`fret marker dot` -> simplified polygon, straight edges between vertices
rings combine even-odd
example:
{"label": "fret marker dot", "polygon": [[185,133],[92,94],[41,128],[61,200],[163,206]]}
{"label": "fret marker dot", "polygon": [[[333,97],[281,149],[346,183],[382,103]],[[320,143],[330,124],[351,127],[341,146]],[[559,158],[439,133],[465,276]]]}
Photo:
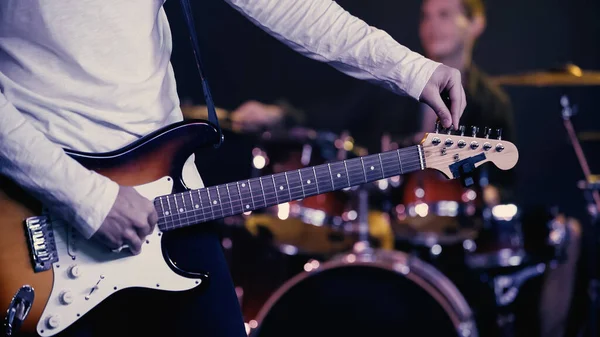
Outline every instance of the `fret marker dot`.
{"label": "fret marker dot", "polygon": [[249,209],[250,207],[250,205],[246,205],[246,209]]}
{"label": "fret marker dot", "polygon": [[215,204],[216,206],[217,202],[216,199],[215,201],[214,199],[213,204]]}
{"label": "fret marker dot", "polygon": [[244,183],[243,182],[241,186],[244,187],[245,187],[246,184]]}
{"label": "fret marker dot", "polygon": [[185,210],[182,208],[180,208],[179,211],[182,212]]}
{"label": "fret marker dot", "polygon": [[307,184],[310,184],[311,182],[311,180],[307,180]]}
{"label": "fret marker dot", "polygon": [[164,215],[165,213],[165,215],[169,215],[169,211],[165,211]]}
{"label": "fret marker dot", "polygon": [[370,169],[373,170],[374,170],[374,166],[371,166]]}
{"label": "fret marker dot", "polygon": [[341,174],[338,173],[337,176],[339,179],[341,176]]}
{"label": "fret marker dot", "polygon": [[280,190],[284,190],[284,187],[282,186],[280,186]]}
{"label": "fret marker dot", "polygon": [[195,208],[198,209],[199,207],[198,203],[197,205],[196,203]]}

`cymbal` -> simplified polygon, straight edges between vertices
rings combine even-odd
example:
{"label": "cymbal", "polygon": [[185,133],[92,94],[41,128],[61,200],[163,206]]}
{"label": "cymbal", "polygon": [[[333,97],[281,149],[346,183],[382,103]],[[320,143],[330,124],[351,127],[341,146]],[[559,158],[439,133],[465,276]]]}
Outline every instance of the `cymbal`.
{"label": "cymbal", "polygon": [[578,135],[579,140],[584,141],[600,141],[600,132],[579,132]]}
{"label": "cymbal", "polygon": [[512,75],[503,75],[490,78],[496,83],[502,85],[535,86],[539,87],[550,86],[577,86],[600,85],[600,71],[585,71],[573,64],[567,64],[566,66],[556,69],[552,69],[545,71],[536,71]]}
{"label": "cymbal", "polygon": [[[189,119],[203,119],[208,120],[208,110],[207,106],[203,105],[194,105],[185,103],[180,105],[184,118]],[[228,110],[217,107],[215,107],[215,111],[219,122],[225,122],[228,120],[230,112]]]}

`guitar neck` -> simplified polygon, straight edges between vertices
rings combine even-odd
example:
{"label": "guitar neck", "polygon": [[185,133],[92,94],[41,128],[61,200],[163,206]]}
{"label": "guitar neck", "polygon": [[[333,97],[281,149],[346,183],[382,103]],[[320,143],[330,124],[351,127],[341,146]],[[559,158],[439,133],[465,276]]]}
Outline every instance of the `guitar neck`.
{"label": "guitar neck", "polygon": [[180,228],[247,212],[346,188],[424,169],[425,162],[421,145],[417,145],[401,149],[314,166],[225,184],[158,197],[153,201],[159,217],[158,226],[162,231]]}

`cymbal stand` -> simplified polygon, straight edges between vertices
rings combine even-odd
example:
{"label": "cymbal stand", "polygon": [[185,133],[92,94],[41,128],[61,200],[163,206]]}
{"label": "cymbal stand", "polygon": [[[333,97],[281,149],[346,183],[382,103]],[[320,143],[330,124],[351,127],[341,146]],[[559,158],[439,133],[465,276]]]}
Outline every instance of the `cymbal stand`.
{"label": "cymbal stand", "polygon": [[600,306],[600,281],[597,268],[598,268],[596,261],[597,257],[597,253],[596,249],[599,242],[600,235],[599,231],[600,193],[600,188],[599,184],[592,184],[591,179],[592,175],[589,166],[577,137],[570,119],[575,113],[575,109],[571,106],[567,96],[563,95],[560,101],[562,108],[562,115],[565,127],[586,179],[580,188],[584,191],[584,196],[587,203],[587,209],[590,215],[591,219],[590,227],[591,235],[583,235],[587,237],[588,247],[588,260],[589,280],[588,293],[590,298],[588,322],[588,336],[597,336],[597,321],[598,309]]}
{"label": "cymbal stand", "polygon": [[369,206],[368,200],[369,196],[368,186],[364,185],[360,185],[357,190],[358,196],[358,210],[357,214],[358,224],[358,241],[354,245],[353,249],[355,253],[364,254],[369,254],[373,251],[369,241],[369,222],[368,218]]}

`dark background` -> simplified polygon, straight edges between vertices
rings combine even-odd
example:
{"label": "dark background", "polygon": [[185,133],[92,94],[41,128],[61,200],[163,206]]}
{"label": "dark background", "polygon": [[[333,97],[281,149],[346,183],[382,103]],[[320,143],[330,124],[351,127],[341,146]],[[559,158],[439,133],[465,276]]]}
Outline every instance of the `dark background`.
{"label": "dark background", "polygon": [[[205,68],[216,105],[230,110],[252,98],[269,104],[283,97],[307,114],[309,126],[335,132],[349,130],[359,143],[371,145],[379,143],[379,130],[383,124],[392,132],[410,131],[412,111],[406,110],[408,99],[399,97],[373,85],[351,78],[326,65],[299,55],[254,25],[223,1],[219,0],[192,1]],[[496,0],[486,2],[488,26],[475,47],[474,62],[491,76],[551,68],[571,62],[586,70],[600,70],[600,1],[582,0]],[[556,205],[569,214],[585,221],[586,217],[582,194],[575,185],[583,175],[562,123],[559,98],[565,92],[578,107],[578,114],[572,119],[577,131],[600,131],[600,119],[596,99],[600,94],[600,87],[551,88],[505,87],[514,108],[520,157],[516,170],[519,179],[518,202]],[[340,6],[372,25],[385,30],[399,42],[422,54],[418,36],[420,1],[339,0]],[[197,104],[203,104],[202,93],[178,1],[167,1],[165,7],[169,16],[174,37],[173,63],[182,100],[190,100]],[[248,157],[227,156],[238,140],[230,139],[229,146],[222,147],[218,162],[205,163],[226,169],[232,164],[249,166]],[[599,142],[583,142],[593,172],[600,173]],[[207,177],[207,184],[227,181],[229,177]]]}

